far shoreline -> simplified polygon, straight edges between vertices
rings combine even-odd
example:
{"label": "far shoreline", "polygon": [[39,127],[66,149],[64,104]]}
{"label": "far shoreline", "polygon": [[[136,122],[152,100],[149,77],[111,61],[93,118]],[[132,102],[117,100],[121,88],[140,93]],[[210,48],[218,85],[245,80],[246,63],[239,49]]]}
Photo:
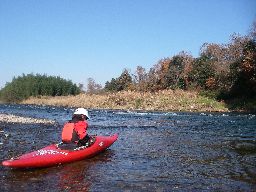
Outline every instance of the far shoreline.
{"label": "far shoreline", "polygon": [[144,111],[151,112],[149,111],[170,112],[232,112],[226,106],[225,102],[219,102],[213,99],[208,98],[200,95],[197,92],[177,90],[165,90],[154,93],[145,93],[129,91],[124,91],[116,93],[92,94],[87,94],[85,93],[74,96],[47,96],[31,97],[28,99],[21,102],[20,104],[29,104],[46,106],[67,107],[73,108],[82,107],[89,109],[117,110],[140,111]]}

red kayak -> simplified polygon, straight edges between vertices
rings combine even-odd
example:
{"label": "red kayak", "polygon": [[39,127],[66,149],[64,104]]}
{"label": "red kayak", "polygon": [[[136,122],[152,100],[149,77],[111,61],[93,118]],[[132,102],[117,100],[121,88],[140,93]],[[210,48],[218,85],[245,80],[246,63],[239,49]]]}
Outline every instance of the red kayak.
{"label": "red kayak", "polygon": [[2,162],[2,165],[5,166],[15,168],[32,168],[47,167],[59,164],[62,164],[80,160],[92,157],[101,152],[105,150],[109,147],[117,140],[118,136],[118,134],[114,134],[116,135],[108,136],[94,136],[94,143],[91,145],[87,147],[84,146],[76,148],[71,150],[61,149],[59,145],[61,144],[53,144],[39,150],[25,154],[15,158],[8,160]]}

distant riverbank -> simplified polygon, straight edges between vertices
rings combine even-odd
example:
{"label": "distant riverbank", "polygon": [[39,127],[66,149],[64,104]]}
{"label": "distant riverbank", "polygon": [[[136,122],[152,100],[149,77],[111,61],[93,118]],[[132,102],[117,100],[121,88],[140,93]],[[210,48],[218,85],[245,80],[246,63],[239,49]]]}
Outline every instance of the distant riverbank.
{"label": "distant riverbank", "polygon": [[180,111],[203,112],[227,112],[228,109],[223,102],[219,102],[215,100],[199,95],[197,92],[177,90],[164,90],[154,93],[145,93],[129,91],[124,91],[116,93],[92,94],[82,94],[75,96],[61,96],[51,97],[47,96],[37,97],[32,97],[22,102],[22,104],[52,105],[53,106],[80,107],[95,109],[113,109],[136,110],[148,110],[171,111]]}

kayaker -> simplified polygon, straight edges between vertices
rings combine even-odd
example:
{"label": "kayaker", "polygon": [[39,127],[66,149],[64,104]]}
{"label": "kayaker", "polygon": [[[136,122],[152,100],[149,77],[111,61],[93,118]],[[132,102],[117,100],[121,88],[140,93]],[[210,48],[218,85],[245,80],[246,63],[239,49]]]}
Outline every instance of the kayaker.
{"label": "kayaker", "polygon": [[71,120],[66,123],[65,124],[62,131],[62,142],[65,143],[77,143],[78,146],[83,146],[87,144],[87,143],[90,139],[90,137],[87,133],[88,124],[87,120],[89,119],[88,110],[87,110],[83,108],[77,108],[74,113]]}

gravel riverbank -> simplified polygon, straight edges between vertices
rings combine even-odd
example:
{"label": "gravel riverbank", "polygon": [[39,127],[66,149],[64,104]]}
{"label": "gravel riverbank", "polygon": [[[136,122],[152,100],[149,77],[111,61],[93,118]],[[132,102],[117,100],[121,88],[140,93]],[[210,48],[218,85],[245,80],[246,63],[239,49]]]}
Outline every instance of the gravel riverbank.
{"label": "gravel riverbank", "polygon": [[14,123],[31,124],[55,124],[56,122],[51,120],[45,119],[33,118],[29,117],[25,117],[9,114],[1,114],[0,112],[0,122],[10,123]]}

